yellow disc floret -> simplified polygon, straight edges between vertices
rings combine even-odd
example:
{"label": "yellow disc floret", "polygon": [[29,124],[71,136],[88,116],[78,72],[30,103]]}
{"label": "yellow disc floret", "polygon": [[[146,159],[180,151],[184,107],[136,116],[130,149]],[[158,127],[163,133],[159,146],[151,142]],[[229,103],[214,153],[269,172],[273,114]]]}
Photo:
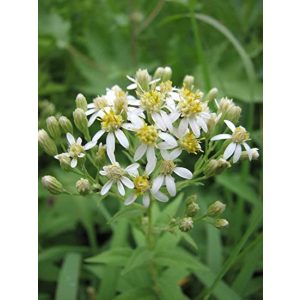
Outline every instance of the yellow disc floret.
{"label": "yellow disc floret", "polygon": [[156,141],[158,137],[158,133],[156,128],[154,126],[145,124],[144,126],[137,131],[137,135],[140,140],[145,144],[150,145],[155,145]]}
{"label": "yellow disc floret", "polygon": [[167,93],[172,91],[172,81],[168,80],[167,81],[160,83],[159,88],[160,86],[160,92],[163,93]]}
{"label": "yellow disc floret", "polygon": [[80,154],[85,152],[84,148],[83,147],[83,146],[77,143],[74,143],[70,145],[69,149],[69,153],[71,157],[78,157]]}
{"label": "yellow disc floret", "polygon": [[160,109],[163,104],[164,99],[164,95],[158,91],[154,90],[152,90],[147,92],[146,92],[141,95],[141,107],[145,109],[146,111],[151,112],[155,112],[160,110]]}
{"label": "yellow disc floret", "polygon": [[104,171],[108,174],[106,176],[110,179],[116,180],[120,180],[120,179],[125,173],[125,171],[118,165],[120,164],[111,164],[113,165],[105,166],[103,167]]}
{"label": "yellow disc floret", "polygon": [[178,105],[178,109],[180,110],[182,117],[190,117],[203,111],[204,109],[203,102],[202,104],[201,99],[203,95],[201,92],[193,92],[188,89],[184,88],[181,92],[181,98]]}
{"label": "yellow disc floret", "polygon": [[143,175],[145,176],[139,176],[135,177],[133,181],[134,183],[135,189],[137,194],[142,194],[148,190],[150,189],[150,182],[147,177],[147,176]]}
{"label": "yellow disc floret", "polygon": [[201,151],[201,147],[198,140],[193,133],[190,132],[186,134],[181,138],[180,137],[179,143],[180,147],[189,153],[197,154],[197,152]]}
{"label": "yellow disc floret", "polygon": [[119,114],[123,112],[123,111],[127,111],[128,104],[127,95],[123,90],[117,90],[119,91],[115,91],[116,99],[115,97],[114,103],[114,107],[117,114]]}
{"label": "yellow disc floret", "polygon": [[94,100],[93,98],[93,102],[95,106],[95,109],[99,110],[103,109],[108,106],[108,102],[106,98],[102,96],[100,97],[101,96],[97,96]]}
{"label": "yellow disc floret", "polygon": [[176,164],[171,160],[164,160],[163,162],[162,160],[161,167],[161,174],[166,175],[172,174],[175,168],[176,168]]}
{"label": "yellow disc floret", "polygon": [[238,143],[242,143],[248,140],[249,138],[249,133],[241,126],[240,126],[236,128],[232,135],[232,138],[233,142]]}
{"label": "yellow disc floret", "polygon": [[121,127],[123,120],[122,116],[117,114],[112,110],[109,110],[111,111],[105,113],[101,120],[101,127],[106,131],[113,131]]}

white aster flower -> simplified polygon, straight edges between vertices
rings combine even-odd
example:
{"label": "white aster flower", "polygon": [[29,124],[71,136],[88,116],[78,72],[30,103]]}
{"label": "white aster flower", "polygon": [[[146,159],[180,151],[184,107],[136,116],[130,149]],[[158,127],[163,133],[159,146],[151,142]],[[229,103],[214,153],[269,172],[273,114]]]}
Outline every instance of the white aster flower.
{"label": "white aster flower", "polygon": [[[94,147],[96,143],[97,142],[91,141],[84,145],[82,145],[82,140],[79,136],[76,141],[74,137],[71,133],[67,133],[66,136],[68,143],[68,152],[62,154],[66,155],[71,158],[70,166],[73,168],[77,167],[78,158],[81,158],[85,156],[85,151],[90,149]],[[60,158],[60,155],[56,155],[55,158],[58,159]]]}
{"label": "white aster flower", "polygon": [[154,192],[151,187],[151,183],[147,176],[145,175],[143,176],[136,176],[133,181],[134,183],[134,192],[128,196],[124,203],[125,205],[129,205],[133,203],[139,196],[143,196],[142,197],[143,204],[146,208],[150,206],[151,196],[161,202],[166,202],[170,199],[167,196],[159,191]]}
{"label": "white aster flower", "polygon": [[113,184],[116,184],[119,192],[123,197],[125,194],[125,190],[124,186],[125,186],[130,189],[134,189],[134,185],[133,182],[128,178],[128,174],[130,176],[135,176],[139,175],[137,170],[140,164],[136,163],[132,164],[128,166],[128,167],[124,169],[120,167],[119,163],[116,162],[111,165],[105,166],[104,165],[103,170],[99,171],[100,174],[107,177],[109,179],[103,186],[100,192],[101,195],[104,195],[108,193],[111,188]]}
{"label": "white aster flower", "polygon": [[245,142],[249,140],[249,134],[245,129],[245,128],[241,126],[237,127],[230,121],[228,120],[224,120],[224,121],[228,127],[232,132],[232,134],[220,134],[215,136],[211,139],[212,141],[223,140],[231,140],[230,144],[227,146],[224,152],[223,158],[227,160],[229,158],[233,155],[233,163],[235,163],[240,159],[242,152],[242,145],[244,146],[245,150],[246,150],[250,161],[252,160],[252,152],[250,146]]}
{"label": "white aster flower", "polygon": [[177,167],[173,160],[165,160],[161,162],[160,170],[161,174],[153,180],[152,188],[152,192],[156,193],[162,187],[160,186],[166,185],[167,190],[171,197],[176,195],[176,186],[174,177],[171,175],[174,173],[181,177],[185,179],[192,179],[193,175],[191,171],[185,168],[181,167]]}
{"label": "white aster flower", "polygon": [[[160,150],[165,148],[169,149],[177,146],[177,142],[175,138],[171,134],[158,130],[155,126],[144,123],[142,126],[135,128],[136,134],[139,140],[140,140],[140,144],[137,148],[134,155],[134,160],[136,161],[140,160],[146,153],[147,160],[146,171],[149,176],[155,168],[157,160],[155,152],[156,148]],[[159,142],[160,138],[163,142]]]}

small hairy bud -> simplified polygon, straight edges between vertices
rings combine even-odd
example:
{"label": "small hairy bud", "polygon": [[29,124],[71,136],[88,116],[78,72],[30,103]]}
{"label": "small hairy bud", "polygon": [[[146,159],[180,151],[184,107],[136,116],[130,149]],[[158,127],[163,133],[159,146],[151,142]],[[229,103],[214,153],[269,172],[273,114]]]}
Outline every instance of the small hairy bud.
{"label": "small hairy bud", "polygon": [[218,93],[218,89],[216,88],[212,88],[207,94],[205,100],[209,102],[210,102],[216,99],[216,97]]}
{"label": "small hairy bud", "polygon": [[162,81],[167,81],[171,79],[172,75],[172,69],[168,66],[167,65],[164,69],[162,79]]}
{"label": "small hairy bud", "polygon": [[71,169],[70,165],[71,159],[67,154],[63,153],[61,154],[59,154],[54,157],[59,160],[60,165],[63,170],[67,171]]}
{"label": "small hairy bud", "polygon": [[209,177],[220,174],[221,173],[226,169],[231,167],[231,165],[229,162],[222,158],[218,159],[214,159],[210,160],[205,170],[205,173],[206,177]]}
{"label": "small hairy bud", "polygon": [[88,180],[83,178],[79,179],[76,183],[76,188],[78,192],[82,195],[86,195],[89,194],[90,190],[91,190],[91,186]]}
{"label": "small hairy bud", "polygon": [[41,112],[41,115],[45,116],[49,116],[55,113],[55,108],[54,104],[50,102],[47,100],[41,100],[43,101],[39,101],[38,105]]}
{"label": "small hairy bud", "polygon": [[57,154],[57,148],[55,142],[53,141],[45,130],[42,129],[38,131],[38,140],[39,144],[48,155],[53,156]]}
{"label": "small hairy bud", "polygon": [[151,80],[151,77],[148,72],[147,69],[139,69],[136,73],[136,77],[138,88],[138,92],[144,91],[148,91],[149,89],[149,84]]}
{"label": "small hairy bud", "polygon": [[156,79],[163,78],[164,74],[164,68],[162,67],[158,67],[155,72],[153,78]]}
{"label": "small hairy bud", "polygon": [[63,186],[55,177],[48,175],[43,177],[42,178],[42,183],[43,185],[50,193],[55,194],[59,194],[63,192]]}
{"label": "small hairy bud", "polygon": [[88,132],[88,120],[86,115],[85,114],[84,110],[80,108],[76,108],[76,109],[73,113],[74,122],[78,130],[82,132],[85,136]]}
{"label": "small hairy bud", "polygon": [[216,124],[219,122],[221,115],[217,115],[216,113],[211,113],[210,119],[208,119],[207,123],[208,131],[211,132],[215,129]]}
{"label": "small hairy bud", "polygon": [[194,217],[196,214],[197,216],[197,214],[199,210],[200,209],[198,204],[195,202],[191,202],[187,205],[186,212],[187,216],[192,217]]}
{"label": "small hairy bud", "polygon": [[59,123],[56,118],[57,117],[51,116],[46,119],[46,121],[47,129],[51,137],[55,140],[59,139],[61,135],[61,131]]}
{"label": "small hairy bud", "polygon": [[88,110],[87,109],[87,102],[85,96],[80,93],[79,93],[76,98],[75,103],[76,101],[76,106],[77,108],[81,108],[84,111]]}
{"label": "small hairy bud", "polygon": [[223,228],[229,225],[229,222],[225,219],[216,219],[214,223],[214,226],[217,228]]}
{"label": "small hairy bud", "polygon": [[105,159],[106,155],[106,145],[102,145],[102,143],[100,143],[98,147],[98,149],[95,155],[95,159],[97,164],[101,164]]}
{"label": "small hairy bud", "polygon": [[194,77],[190,75],[186,75],[184,78],[183,83],[183,87],[189,90],[192,90],[194,86]]}
{"label": "small hairy bud", "polygon": [[185,232],[190,231],[193,227],[193,221],[191,217],[186,217],[181,220],[180,219],[179,228],[182,232]]}
{"label": "small hairy bud", "polygon": [[59,119],[59,123],[62,129],[65,134],[68,133],[72,133],[73,135],[73,126],[71,122],[67,117],[63,116],[62,115]]}
{"label": "small hairy bud", "polygon": [[210,205],[207,210],[207,215],[211,217],[216,217],[223,213],[226,207],[226,205],[220,201],[216,201]]}
{"label": "small hairy bud", "polygon": [[130,16],[131,20],[136,23],[141,23],[144,19],[144,14],[140,11],[133,11]]}
{"label": "small hairy bud", "polygon": [[[260,157],[259,156],[258,148],[253,148],[250,150],[252,154],[252,160],[256,160]],[[242,151],[240,159],[243,160],[247,160],[249,159],[248,152],[246,151]]]}
{"label": "small hairy bud", "polygon": [[241,113],[241,108],[234,103],[232,99],[229,99],[225,97],[226,98],[221,98],[221,99],[219,103],[218,113],[222,113],[222,117],[235,123],[239,120]]}

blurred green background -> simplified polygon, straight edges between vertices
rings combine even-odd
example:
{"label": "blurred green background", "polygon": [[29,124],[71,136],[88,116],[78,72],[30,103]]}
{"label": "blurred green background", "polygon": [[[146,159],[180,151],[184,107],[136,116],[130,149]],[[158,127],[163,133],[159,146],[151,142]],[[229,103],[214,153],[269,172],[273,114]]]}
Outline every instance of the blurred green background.
{"label": "blurred green background", "polygon": [[[207,92],[210,87],[218,87],[220,96],[229,96],[243,108],[241,123],[250,131],[253,145],[260,148],[260,159],[250,164],[236,165],[227,172],[206,183],[205,187],[188,189],[199,195],[199,204],[204,208],[213,201],[220,200],[227,204],[226,217],[230,223],[229,227],[221,231],[205,224],[196,225],[191,234],[199,246],[198,250],[189,250],[210,268],[210,274],[204,277],[197,273],[186,277],[181,286],[188,299],[197,299],[204,287],[210,287],[217,277],[219,283],[213,287],[212,299],[262,299],[262,223],[261,219],[262,205],[262,1],[256,0],[151,1],[81,0],[39,0],[39,128],[45,127],[45,118],[50,115],[64,115],[71,117],[76,95],[81,91],[90,102],[96,95],[105,93],[105,88],[117,84],[124,88],[129,84],[126,75],[133,75],[138,68],[147,68],[151,73],[159,66],[170,66],[173,70],[172,80],[176,85],[180,84],[185,74],[195,75],[197,86]],[[104,207],[96,196],[85,198],[65,196],[52,196],[39,185],[39,299],[54,299],[59,289],[66,288],[65,282],[71,282],[66,299],[107,300],[114,299],[97,293],[98,287],[111,289],[115,292],[122,290],[116,270],[83,264],[83,259],[107,248],[110,243],[118,243],[122,240],[132,241],[132,236],[125,221],[112,229],[106,219],[118,210],[118,204],[111,201]],[[78,177],[62,172],[56,160],[39,153],[39,175],[53,174],[64,183],[73,183]],[[73,275],[69,279],[68,272]]]}

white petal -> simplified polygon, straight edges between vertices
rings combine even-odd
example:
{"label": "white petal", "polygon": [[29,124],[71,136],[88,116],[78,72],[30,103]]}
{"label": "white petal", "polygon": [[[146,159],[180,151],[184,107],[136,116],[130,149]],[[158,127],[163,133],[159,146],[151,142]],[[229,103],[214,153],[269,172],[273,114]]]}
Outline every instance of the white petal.
{"label": "white petal", "polygon": [[92,139],[92,141],[98,141],[105,132],[105,131],[101,129],[101,130],[96,133]]}
{"label": "white petal", "polygon": [[85,150],[88,150],[94,147],[97,143],[97,141],[91,141],[87,143],[84,147]]}
{"label": "white petal", "polygon": [[88,127],[90,127],[95,121],[100,114],[100,111],[96,112],[90,117],[90,118],[88,122]]}
{"label": "white petal", "polygon": [[246,150],[250,161],[252,160],[252,151],[250,147],[247,143],[244,142],[243,145]]}
{"label": "white petal", "polygon": [[134,127],[133,124],[129,123],[124,123],[122,124],[122,128],[123,128],[130,131],[134,131]]}
{"label": "white petal", "polygon": [[169,199],[166,195],[158,191],[159,192],[153,193],[154,198],[155,198],[161,202],[167,202]]}
{"label": "white petal", "polygon": [[89,103],[88,105],[87,103],[87,108],[89,108],[90,109],[95,107],[95,104],[93,103]]}
{"label": "white petal", "polygon": [[168,133],[160,132],[159,135],[159,137],[169,144],[170,145],[175,147],[177,146],[177,142],[175,138],[171,135]]}
{"label": "white petal", "polygon": [[156,165],[157,160],[155,154],[155,148],[153,147],[148,147],[147,152],[147,159],[146,172],[149,176],[151,174],[154,169]]}
{"label": "white petal", "polygon": [[127,86],[128,91],[129,90],[132,90],[137,88],[137,84],[133,83]]}
{"label": "white petal", "polygon": [[107,194],[109,191],[113,183],[113,180],[110,180],[106,182],[102,188],[100,194],[103,195]]}
{"label": "white petal", "polygon": [[84,153],[80,153],[79,155],[78,153],[78,158],[81,158],[85,156],[85,154]]}
{"label": "white petal", "polygon": [[75,143],[75,139],[71,133],[67,133],[66,136],[67,139],[69,144],[74,144]]}
{"label": "white petal", "polygon": [[100,170],[99,173],[104,176],[108,175],[107,174],[107,172],[103,170]]}
{"label": "white petal", "polygon": [[200,129],[198,124],[196,120],[194,119],[190,119],[189,123],[192,131],[196,137],[197,139],[200,135]]}
{"label": "white petal", "polygon": [[144,155],[147,149],[147,145],[146,144],[142,144],[140,145],[139,145],[135,152],[134,156],[134,160],[136,161],[141,159]]}
{"label": "white petal", "polygon": [[192,172],[189,170],[185,168],[181,167],[177,167],[174,169],[174,173],[175,173],[179,176],[186,179],[191,179],[193,176]]}
{"label": "white petal", "polygon": [[165,142],[161,142],[157,144],[157,146],[159,149],[168,150],[172,149],[175,147]]}
{"label": "white petal", "polygon": [[166,129],[165,123],[163,121],[162,117],[157,113],[152,113],[151,116],[153,120],[156,124],[161,130],[165,131]]}
{"label": "white petal", "polygon": [[169,116],[170,119],[173,124],[180,116],[180,113],[177,111],[173,111],[175,112],[172,112]]}
{"label": "white petal", "polygon": [[115,149],[115,138],[113,133],[111,132],[109,133],[108,134],[106,139],[107,153],[107,154],[111,162],[114,163],[116,161],[114,153]]}
{"label": "white petal", "polygon": [[226,148],[224,153],[223,158],[227,160],[234,152],[236,148],[236,143],[233,143],[233,142],[229,144]]}
{"label": "white petal", "polygon": [[122,176],[121,179],[120,179],[123,184],[127,187],[131,189],[134,188],[134,185],[132,181],[128,178],[124,176]]}
{"label": "white petal", "polygon": [[201,128],[202,128],[204,132],[207,132],[208,130],[207,126],[204,120],[202,120],[204,119],[200,117],[198,120],[198,122]]}
{"label": "white petal", "polygon": [[132,194],[128,196],[124,203],[125,205],[129,205],[131,204],[136,200],[137,196],[135,193],[132,193]]}
{"label": "white petal", "polygon": [[170,153],[166,150],[162,149],[160,152],[164,160],[171,160],[171,158]]}
{"label": "white petal", "polygon": [[137,163],[136,163],[129,165],[126,169],[125,167],[125,171],[131,176],[138,176],[138,172],[137,169],[139,168],[139,164]]}
{"label": "white petal", "polygon": [[175,196],[176,194],[176,186],[175,181],[173,177],[169,175],[168,174],[165,178],[167,190],[171,196]]}
{"label": "white petal", "polygon": [[224,121],[231,131],[234,132],[236,128],[236,127],[232,122],[228,120],[224,120]]}
{"label": "white petal", "polygon": [[94,113],[96,110],[97,109],[94,108],[90,109],[85,112],[86,116],[88,116]]}
{"label": "white petal", "polygon": [[152,188],[151,189],[152,193],[154,193],[158,192],[162,185],[164,181],[164,176],[162,175],[160,175],[154,179],[152,184]]}
{"label": "white petal", "polygon": [[143,203],[144,207],[148,208],[150,204],[150,196],[148,192],[146,192],[143,196]]}
{"label": "white petal", "polygon": [[237,144],[234,154],[233,159],[233,163],[236,163],[239,159],[241,155],[242,149],[242,148],[240,144]]}
{"label": "white petal", "polygon": [[170,160],[174,160],[180,156],[182,152],[183,151],[179,148],[177,148],[175,149],[169,153]]}
{"label": "white petal", "polygon": [[125,194],[125,190],[123,184],[119,181],[117,181],[117,187],[119,192],[123,197]]}
{"label": "white petal", "polygon": [[119,142],[124,148],[128,149],[129,147],[129,142],[126,136],[123,132],[123,131],[119,129],[115,131],[115,134]]}
{"label": "white petal", "polygon": [[174,129],[172,123],[172,122],[169,116],[165,111],[161,111],[161,114],[163,121],[170,132],[172,132]]}
{"label": "white petal", "polygon": [[215,141],[225,139],[229,139],[233,136],[229,134],[220,134],[218,135],[217,135],[211,138],[211,141]]}
{"label": "white petal", "polygon": [[179,136],[183,136],[186,132],[188,127],[188,120],[185,118],[181,120],[178,128],[178,132]]}
{"label": "white petal", "polygon": [[80,145],[82,144],[82,139],[79,137],[78,136],[76,143]]}
{"label": "white petal", "polygon": [[77,160],[78,159],[74,158],[71,160],[70,166],[73,168],[75,168],[77,165]]}

